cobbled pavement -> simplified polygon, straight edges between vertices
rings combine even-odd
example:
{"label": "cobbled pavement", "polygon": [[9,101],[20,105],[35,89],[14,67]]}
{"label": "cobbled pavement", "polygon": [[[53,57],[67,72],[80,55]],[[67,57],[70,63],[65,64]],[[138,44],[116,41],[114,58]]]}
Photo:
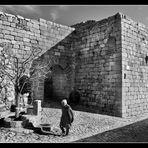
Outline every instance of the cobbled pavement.
{"label": "cobbled pavement", "polygon": [[136,121],[142,120],[148,118],[148,115],[143,115],[143,116],[139,118],[125,119],[117,117],[112,117],[110,116],[93,113],[83,111],[75,110],[74,111],[75,120],[74,121],[71,129],[69,135],[64,137],[60,136],[61,132],[59,128],[59,124],[61,115],[61,109],[56,107],[54,108],[47,105],[45,106],[47,107],[43,107],[42,118],[42,120],[41,120],[43,124],[49,123],[53,125],[54,125],[55,129],[57,129],[57,135],[47,134],[49,135],[40,134],[33,132],[28,133],[26,132],[22,132],[18,130],[14,130],[7,128],[0,127],[0,143],[65,143],[74,142],[80,139],[86,138],[97,134],[100,133],[128,125]]}

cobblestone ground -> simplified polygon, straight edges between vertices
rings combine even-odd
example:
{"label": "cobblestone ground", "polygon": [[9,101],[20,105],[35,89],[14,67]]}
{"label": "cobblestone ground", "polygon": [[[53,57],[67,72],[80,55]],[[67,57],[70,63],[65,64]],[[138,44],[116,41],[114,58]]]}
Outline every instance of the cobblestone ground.
{"label": "cobblestone ground", "polygon": [[[125,119],[103,115],[76,110],[74,110],[75,118],[73,125],[70,132],[68,136],[64,137],[60,136],[61,132],[59,128],[59,125],[61,113],[61,109],[57,107],[52,107],[46,103],[46,107],[43,108],[42,117],[42,123],[48,123],[53,124],[56,130],[55,135],[50,134],[46,135],[34,132],[26,133],[28,132],[22,132],[18,130],[14,130],[6,128],[0,128],[0,142],[3,143],[54,143],[58,143],[79,142],[96,142],[117,141],[117,142],[121,141],[132,140],[131,136],[132,137],[137,136],[141,131],[145,131],[146,127],[148,127],[148,122],[145,122],[148,120],[144,120],[142,119],[147,119],[148,115],[146,115],[140,118],[130,119]],[[137,120],[142,120],[142,125],[139,121],[135,125],[126,126],[132,123]],[[126,136],[130,137],[129,139],[125,138]],[[148,138],[144,135],[146,137],[145,140],[147,140]],[[139,130],[139,129],[143,129],[144,130]]]}
{"label": "cobblestone ground", "polygon": [[123,127],[108,131],[104,132],[105,133],[100,133],[90,137],[85,138],[75,141],[76,142],[91,142],[89,143],[96,142],[94,143],[101,142],[127,142],[125,143],[130,142],[142,142],[147,143],[148,141],[148,119],[145,119],[145,120],[134,123]]}

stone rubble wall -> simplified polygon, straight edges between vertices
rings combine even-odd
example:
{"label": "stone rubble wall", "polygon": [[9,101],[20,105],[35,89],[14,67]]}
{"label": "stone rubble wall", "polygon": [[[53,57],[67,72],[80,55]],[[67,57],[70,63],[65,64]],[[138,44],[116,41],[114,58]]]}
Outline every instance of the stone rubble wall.
{"label": "stone rubble wall", "polygon": [[123,15],[122,18],[121,25],[122,23],[122,109],[122,116],[125,117],[131,117],[141,115],[145,113],[148,113],[148,64],[145,59],[148,54],[148,28],[144,25],[139,22],[134,21],[130,18],[127,16]]}
{"label": "stone rubble wall", "polygon": [[[40,18],[39,20],[28,19],[18,15],[17,16],[1,12],[0,13],[0,44],[4,44],[3,43],[11,45],[12,46],[8,46],[18,55],[18,57],[25,53],[27,55],[26,56],[30,54],[30,50],[33,48],[38,48],[42,49],[42,54],[62,40],[71,33],[74,29],[70,27],[54,23],[55,22],[48,21]],[[62,48],[64,47],[60,47],[58,48]],[[58,51],[57,54],[59,54]]]}
{"label": "stone rubble wall", "polygon": [[34,47],[43,49],[43,53],[49,49],[63,39],[70,33],[71,33],[73,29],[71,27],[65,26],[48,21],[47,21],[43,19],[35,20],[24,18],[20,16],[16,16],[0,12],[0,43],[3,42],[8,42],[12,43],[12,48],[18,52],[19,53],[26,51],[26,55],[29,50],[29,49]]}

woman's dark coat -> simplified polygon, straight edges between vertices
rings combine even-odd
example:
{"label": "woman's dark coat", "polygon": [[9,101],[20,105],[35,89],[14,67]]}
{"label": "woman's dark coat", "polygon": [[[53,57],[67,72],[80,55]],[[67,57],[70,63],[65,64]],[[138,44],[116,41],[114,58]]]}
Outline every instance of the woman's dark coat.
{"label": "woman's dark coat", "polygon": [[67,104],[64,106],[62,106],[62,114],[60,124],[60,126],[64,127],[71,126],[71,124],[73,121],[73,113],[71,107]]}

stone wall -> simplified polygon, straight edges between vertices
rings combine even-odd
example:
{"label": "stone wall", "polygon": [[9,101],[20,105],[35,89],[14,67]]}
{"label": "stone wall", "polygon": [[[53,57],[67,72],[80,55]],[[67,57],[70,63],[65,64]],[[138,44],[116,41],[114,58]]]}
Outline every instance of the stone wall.
{"label": "stone wall", "polygon": [[[63,40],[49,50],[44,54],[36,61],[34,66],[39,63],[46,65],[47,61],[50,63],[48,67],[49,69],[54,65],[60,65],[64,70],[68,79],[67,88],[66,93],[68,94],[64,97],[68,97],[73,87],[80,93],[80,103],[84,105],[95,107],[97,112],[117,116],[122,116],[122,71],[121,59],[122,61],[121,48],[121,19],[120,14],[116,14],[116,15],[100,21],[90,21],[84,22],[71,26],[71,27],[76,29],[72,33]],[[34,84],[34,90],[35,98],[38,99],[44,100],[44,90],[45,76],[35,81]],[[52,69],[48,76],[52,76]],[[36,74],[40,74],[37,71]]]}
{"label": "stone wall", "polygon": [[43,53],[49,49],[63,39],[69,34],[71,33],[73,29],[69,27],[54,23],[43,19],[35,20],[28,19],[21,16],[16,16],[0,12],[0,43],[5,42],[7,42],[12,43],[12,47],[18,54],[24,51],[26,51],[26,55],[28,50],[33,47],[40,48],[43,50]]}
{"label": "stone wall", "polygon": [[130,18],[124,15],[122,15],[122,22],[121,20],[122,28],[122,93],[122,109],[123,107],[122,116],[125,117],[130,117],[134,116],[141,115],[148,112],[148,64],[146,60],[146,56],[148,55],[148,28],[146,27],[142,24],[138,22],[134,21]]}
{"label": "stone wall", "polygon": [[[1,12],[0,13],[0,44],[4,44],[9,45],[9,49],[10,47],[16,55],[21,58],[22,56],[20,55],[26,55],[26,56],[30,54],[30,50],[34,48],[38,48],[42,50],[42,52],[41,54],[45,53],[47,50],[54,46],[60,41],[62,40],[73,31],[73,28],[66,26],[54,23],[43,19],[35,20],[25,18],[21,16],[17,16]],[[55,53],[58,54],[58,53],[59,52]],[[61,48],[63,47],[58,47]]]}
{"label": "stone wall", "polygon": [[[63,84],[64,88],[63,87],[65,93],[63,97],[63,94],[60,99],[64,98],[68,98],[69,95],[74,85],[74,70],[75,72],[74,65],[74,56],[72,48],[73,36],[74,33],[72,33],[69,35],[68,36],[46,52],[39,58],[34,61],[32,67],[35,71],[33,75],[35,78],[33,82],[33,97],[34,99],[38,99],[44,101],[45,97],[44,99],[45,94],[44,93],[45,89],[45,83],[46,79],[53,79],[50,81],[53,81],[55,73],[54,70],[54,68],[59,66],[60,69],[62,69],[63,76],[66,78],[66,82],[64,81],[62,81],[66,84]],[[54,81],[53,84],[54,85],[59,85],[61,84],[57,84],[57,81]],[[45,67],[41,72],[41,67]],[[57,92],[57,90],[55,90],[53,85],[54,92]],[[37,66],[40,65],[38,70]],[[57,88],[60,86],[56,86],[55,88]],[[51,88],[50,87],[50,86],[46,86],[47,87]],[[52,98],[48,98],[49,100]]]}
{"label": "stone wall", "polygon": [[79,92],[81,96],[80,102],[86,105],[96,107],[96,111],[101,112],[112,115],[121,116],[122,110],[122,80],[121,73],[122,75],[121,67],[122,69],[121,62],[121,21],[120,14],[116,14],[116,15],[100,21],[89,21],[82,23],[74,25],[76,34],[77,37],[73,44],[73,49],[75,53],[76,68],[75,69],[75,87]]}
{"label": "stone wall", "polygon": [[[69,27],[53,23],[42,19],[36,20],[27,19],[20,16],[16,16],[0,12],[0,43],[8,43],[13,50],[19,55],[23,53],[29,54],[29,50],[33,48],[39,48],[43,50],[42,55],[37,59],[33,61],[31,71],[33,77],[34,77],[32,85],[33,95],[33,99],[42,100],[44,101],[45,80],[52,78],[58,80],[53,83],[55,88],[60,97],[68,97],[73,88],[76,88],[80,95],[80,103],[85,105],[92,106],[99,113],[123,117],[128,117],[140,115],[148,112],[148,71],[148,28],[141,24],[134,21],[128,17],[120,13],[115,14],[115,15],[99,21],[89,21],[80,23]],[[64,84],[62,89],[56,86],[60,81]],[[64,96],[60,95],[59,91],[64,91]],[[56,70],[61,74],[56,76]],[[55,67],[59,67],[59,69],[55,69]]]}

